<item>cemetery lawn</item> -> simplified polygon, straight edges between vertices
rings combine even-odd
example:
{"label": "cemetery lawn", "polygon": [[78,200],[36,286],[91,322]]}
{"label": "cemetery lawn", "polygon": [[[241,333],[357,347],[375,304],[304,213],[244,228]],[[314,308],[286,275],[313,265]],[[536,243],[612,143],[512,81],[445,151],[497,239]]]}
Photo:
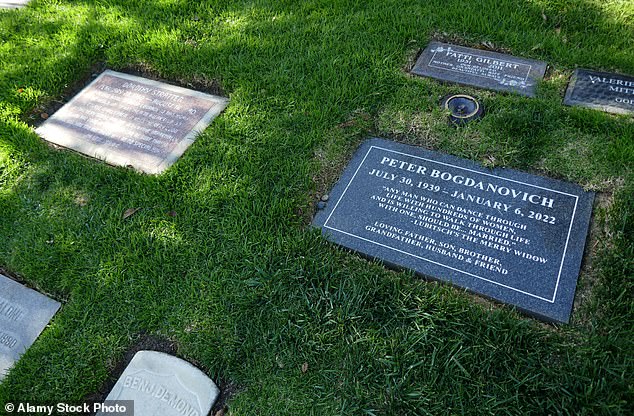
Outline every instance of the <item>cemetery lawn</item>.
{"label": "cemetery lawn", "polygon": [[[106,393],[128,351],[138,345],[170,345],[175,354],[195,364],[233,394],[227,404],[229,415],[517,415],[632,415],[634,396],[634,119],[561,105],[563,93],[574,67],[634,74],[634,3],[628,0],[481,0],[252,1],[100,0],[34,0],[24,10],[0,11],[0,271],[64,303],[50,325],[0,384],[0,410],[7,402],[76,403]],[[504,306],[403,271],[395,271],[329,244],[309,224],[318,197],[328,192],[359,143],[370,136],[387,138],[470,159],[489,166],[502,166],[572,182],[597,192],[592,225],[570,325],[547,325]],[[67,150],[52,149],[32,129],[104,68],[143,75],[230,97],[230,104],[176,164],[159,177],[105,165]],[[551,66],[534,99],[441,83],[407,74],[418,53],[432,38],[547,61]],[[449,126],[438,104],[441,96],[460,91],[480,97],[487,111],[483,120],[458,130]],[[139,210],[124,220],[123,213],[132,208]]]}

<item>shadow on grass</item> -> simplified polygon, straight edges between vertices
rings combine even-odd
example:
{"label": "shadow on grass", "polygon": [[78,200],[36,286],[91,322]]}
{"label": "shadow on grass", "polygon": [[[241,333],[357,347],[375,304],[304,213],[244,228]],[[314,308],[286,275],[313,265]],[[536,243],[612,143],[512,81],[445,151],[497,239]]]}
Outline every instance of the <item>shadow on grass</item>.
{"label": "shadow on grass", "polygon": [[[328,140],[328,131],[360,107],[376,114],[387,105],[405,106],[407,96],[399,95],[415,83],[399,71],[410,38],[422,44],[435,29],[466,33],[475,43],[490,37],[532,57],[556,56],[564,47],[559,44],[532,51],[532,43],[543,37],[540,8],[521,1],[486,2],[485,6],[462,2],[301,3],[255,1],[238,3],[130,2],[115,0],[105,3],[73,2],[46,28],[31,23],[38,10],[15,17],[0,16],[3,39],[41,38],[68,30],[59,47],[18,43],[25,49],[17,65],[0,72],[0,86],[33,85],[38,97],[56,97],[97,59],[116,69],[144,64],[168,80],[217,79],[231,94],[231,104],[166,174],[153,178],[93,161],[68,151],[52,151],[15,115],[0,121],[1,176],[7,171],[0,193],[0,263],[69,302],[0,388],[0,398],[71,401],[96,391],[137,334],[144,331],[176,341],[180,355],[197,360],[210,375],[231,378],[248,388],[236,401],[237,413],[301,414],[311,407],[324,414],[445,412],[464,413],[560,412],[562,406],[572,413],[621,407],[627,392],[627,367],[626,358],[606,352],[600,339],[589,341],[574,330],[548,331],[502,307],[489,311],[455,289],[419,281],[404,273],[394,273],[330,246],[314,233],[304,231],[295,212],[309,190],[313,149]],[[501,124],[502,135],[517,136],[521,153],[514,163],[535,164],[553,143],[546,137],[567,110],[540,107],[539,99],[517,113],[511,112],[512,96],[488,128]],[[590,137],[619,130],[622,123],[598,114],[593,122],[571,110],[578,128]],[[599,34],[569,62],[594,62],[591,53],[613,32]],[[13,93],[6,95],[11,112],[24,112],[39,102],[36,97],[19,103]],[[628,61],[614,54],[609,63],[627,69]],[[85,25],[73,18],[74,7],[85,13]],[[141,208],[133,217],[121,219],[127,208]],[[11,38],[5,27],[20,29]],[[446,149],[454,149],[445,131]],[[501,139],[491,134],[493,148]],[[118,29],[118,18],[127,24]]]}

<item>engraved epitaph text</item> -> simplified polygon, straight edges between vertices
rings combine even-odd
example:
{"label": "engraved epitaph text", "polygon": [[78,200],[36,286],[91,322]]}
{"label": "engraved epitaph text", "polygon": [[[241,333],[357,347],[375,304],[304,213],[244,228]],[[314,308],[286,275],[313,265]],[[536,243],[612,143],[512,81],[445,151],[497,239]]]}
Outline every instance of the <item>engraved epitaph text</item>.
{"label": "engraved epitaph text", "polygon": [[417,271],[514,305],[548,319],[566,322],[570,312],[591,210],[592,196],[574,185],[509,170],[488,171],[471,162],[374,138],[363,145],[331,194],[331,204],[315,218],[315,222],[331,240],[395,265],[411,268]]}
{"label": "engraved epitaph text", "polygon": [[227,105],[226,99],[138,77],[107,70],[36,130],[46,140],[117,165],[129,165],[148,173],[159,173],[172,164],[193,141],[196,134],[204,129]]}
{"label": "engraved epitaph text", "polygon": [[431,42],[418,59],[412,71],[414,74],[432,77],[437,79],[501,91],[510,91],[529,96],[534,96],[537,82],[543,78],[547,66],[544,62],[519,58],[518,57],[437,42]]}

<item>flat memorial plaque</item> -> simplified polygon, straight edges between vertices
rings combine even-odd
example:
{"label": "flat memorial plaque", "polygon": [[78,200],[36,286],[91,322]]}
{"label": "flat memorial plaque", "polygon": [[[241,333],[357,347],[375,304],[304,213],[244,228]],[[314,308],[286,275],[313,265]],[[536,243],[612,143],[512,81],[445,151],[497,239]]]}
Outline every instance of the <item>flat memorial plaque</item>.
{"label": "flat memorial plaque", "polygon": [[[187,362],[171,355],[153,351],[139,351],[135,355],[114,386],[104,403],[108,404],[114,401],[134,401],[134,416],[153,416],[157,415],[166,416],[207,416],[219,394],[219,389],[204,373]],[[95,416],[100,416],[111,413],[100,412]]]}
{"label": "flat memorial plaque", "polygon": [[576,69],[568,86],[564,100],[564,104],[574,106],[581,106],[601,110],[607,112],[621,114],[634,114],[634,77],[614,73],[598,72],[582,69]]}
{"label": "flat memorial plaque", "polygon": [[370,139],[362,144],[333,190],[326,208],[318,212],[313,223],[333,242],[398,267],[404,267],[512,305],[546,320],[568,322],[571,311],[592,209],[594,195],[584,191],[576,185],[507,169],[487,170],[474,162],[380,139]]}
{"label": "flat memorial plaque", "polygon": [[35,341],[39,335],[44,329],[60,307],[59,303],[0,274],[0,380],[5,376],[7,372],[19,358]]}
{"label": "flat memorial plaque", "polygon": [[438,42],[433,41],[427,46],[418,59],[411,73],[441,80],[493,90],[513,92],[532,97],[534,96],[537,83],[543,79],[547,66],[545,62],[521,58],[509,55]]}
{"label": "flat memorial plaque", "polygon": [[147,173],[160,173],[173,164],[194,141],[197,134],[206,128],[209,124],[228,104],[227,99],[131,75],[106,70],[71,100],[36,129],[37,133],[47,141],[72,149],[89,156],[101,159],[113,165],[130,166]]}
{"label": "flat memorial plaque", "polygon": [[0,9],[16,9],[24,6],[31,0],[0,0]]}

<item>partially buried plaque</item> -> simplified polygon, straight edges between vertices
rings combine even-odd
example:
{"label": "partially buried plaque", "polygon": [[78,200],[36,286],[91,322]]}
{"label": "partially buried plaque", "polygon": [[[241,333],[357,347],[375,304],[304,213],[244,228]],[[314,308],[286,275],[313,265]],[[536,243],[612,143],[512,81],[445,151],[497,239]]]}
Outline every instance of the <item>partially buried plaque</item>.
{"label": "partially buried plaque", "polygon": [[43,123],[35,132],[48,141],[105,161],[113,165],[130,166],[147,173],[160,173],[173,164],[193,142],[197,134],[206,128],[209,124],[228,104],[228,99],[114,71],[106,70],[83,90]]}
{"label": "partially buried plaque", "polygon": [[[153,351],[138,351],[114,386],[104,402],[105,409],[117,403],[133,404],[133,411],[129,415],[144,416],[205,416],[209,414],[212,406],[219,394],[219,390],[212,380],[199,370],[189,363],[176,357],[164,353]],[[116,413],[101,411],[95,416],[104,416]]]}
{"label": "partially buried plaque", "polygon": [[0,381],[6,373],[20,357],[36,340],[60,307],[59,303],[0,274]]}
{"label": "partially buried plaque", "polygon": [[23,7],[31,0],[0,0],[0,9],[16,9],[22,7]]}
{"label": "partially buried plaque", "polygon": [[431,42],[421,54],[412,70],[412,73],[441,80],[479,87],[487,89],[512,92],[527,96],[535,96],[537,83],[544,77],[547,66],[545,62],[455,45],[437,42]]}
{"label": "partially buried plaque", "polygon": [[564,104],[569,105],[586,107],[601,110],[607,112],[621,114],[629,114],[634,115],[634,76],[629,76],[621,74],[602,72],[598,72],[582,69],[576,69],[568,86],[564,100]]}
{"label": "partially buried plaque", "polygon": [[568,322],[571,311],[592,209],[594,195],[584,191],[577,185],[507,169],[486,169],[471,161],[380,139],[370,139],[362,144],[331,193],[328,205],[316,215],[313,224],[321,228],[326,237],[336,243],[398,267],[404,267],[512,305],[546,320]]}

